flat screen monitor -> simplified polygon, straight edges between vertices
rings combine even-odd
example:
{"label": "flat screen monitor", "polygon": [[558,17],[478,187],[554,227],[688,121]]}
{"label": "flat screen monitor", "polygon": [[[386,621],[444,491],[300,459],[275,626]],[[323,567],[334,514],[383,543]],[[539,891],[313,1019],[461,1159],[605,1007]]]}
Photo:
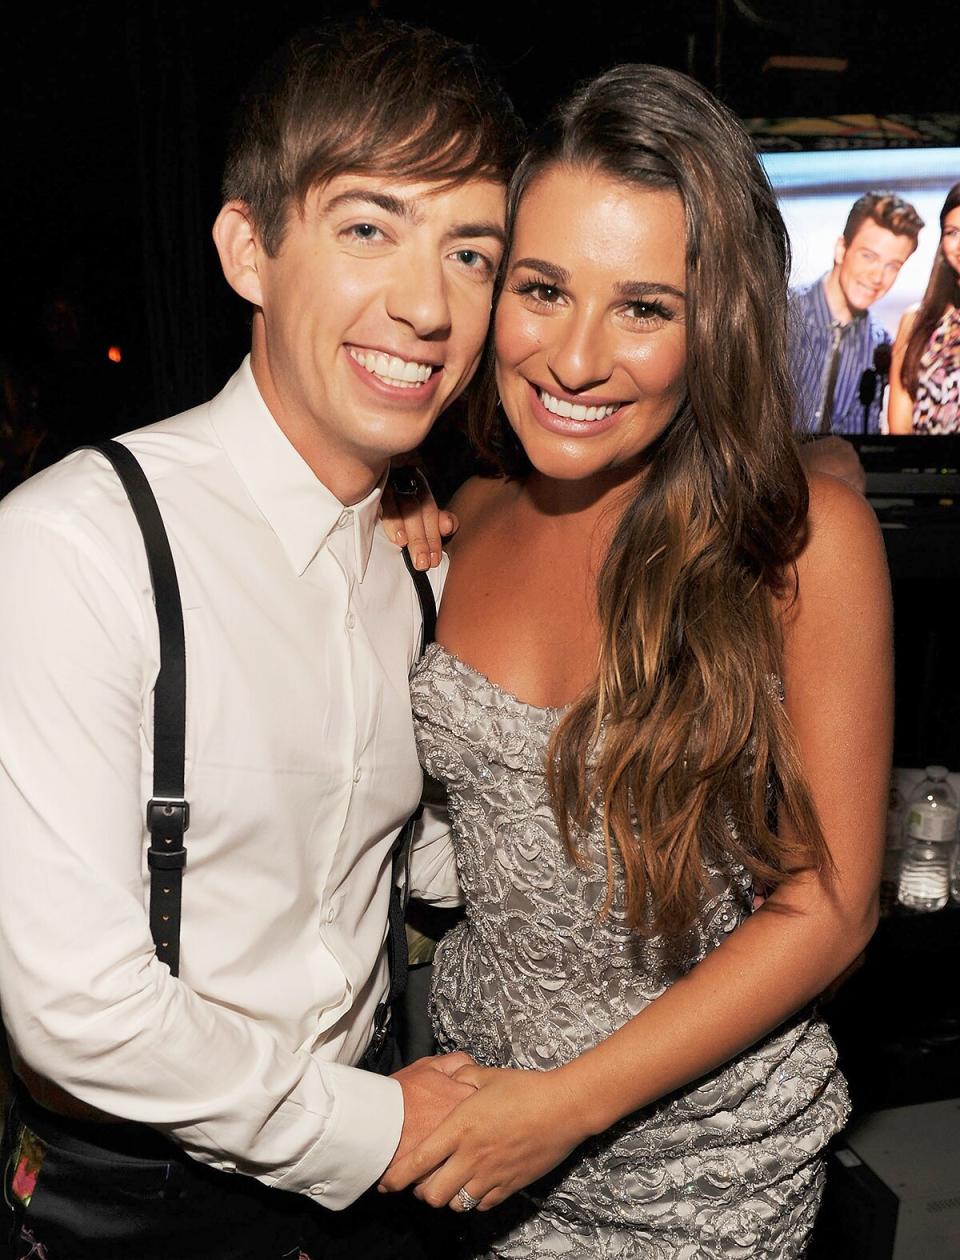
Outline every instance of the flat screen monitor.
{"label": "flat screen monitor", "polygon": [[[842,231],[851,205],[864,192],[876,190],[893,191],[913,204],[925,223],[915,253],[906,261],[890,291],[870,308],[871,316],[883,325],[894,339],[903,310],[922,299],[939,241],[939,213],[948,189],[960,179],[960,147],[942,148],[895,148],[823,150],[761,154],[761,159],[776,192],[791,241],[793,258],[790,286],[802,286],[824,275],[832,265],[835,244]],[[885,429],[885,410],[880,425]]]}

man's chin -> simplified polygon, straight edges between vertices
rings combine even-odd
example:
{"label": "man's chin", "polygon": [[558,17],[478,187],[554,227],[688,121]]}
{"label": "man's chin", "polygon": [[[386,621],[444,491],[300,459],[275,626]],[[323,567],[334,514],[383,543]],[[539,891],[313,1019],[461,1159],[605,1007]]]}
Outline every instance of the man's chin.
{"label": "man's chin", "polygon": [[849,302],[850,307],[854,315],[861,315],[867,312],[883,294],[877,293],[857,303],[853,302]]}

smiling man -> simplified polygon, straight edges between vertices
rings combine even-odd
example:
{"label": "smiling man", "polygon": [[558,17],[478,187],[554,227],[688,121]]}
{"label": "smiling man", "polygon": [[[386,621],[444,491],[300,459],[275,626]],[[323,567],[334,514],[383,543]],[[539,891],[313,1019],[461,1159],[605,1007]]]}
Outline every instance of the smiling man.
{"label": "smiling man", "polygon": [[[214,236],[228,283],[252,305],[252,354],[208,404],[122,438],[147,475],[170,539],[185,621],[187,862],[183,879],[179,974],[157,955],[148,919],[147,813],[155,820],[153,694],[159,668],[157,617],[142,539],[116,475],[100,455],[82,451],[41,474],[6,499],[0,512],[0,574],[10,597],[0,633],[0,994],[20,1083],[6,1132],[5,1190],[21,1255],[258,1260],[338,1247],[365,1257],[395,1254],[384,1233],[370,1235],[371,1200],[346,1209],[470,1091],[449,1076],[459,1064],[424,1060],[391,1078],[390,1040],[379,1013],[390,982],[385,952],[394,840],[421,793],[406,683],[422,637],[419,604],[400,555],[377,527],[379,497],[391,456],[414,447],[471,378],[484,343],[504,229],[504,187],[522,135],[509,103],[471,51],[440,36],[389,24],[335,27],[298,38],[270,64],[239,115]],[[453,862],[443,841],[412,855],[412,886],[437,900],[449,890]]]}
{"label": "smiling man", "polygon": [[[868,192],[852,205],[842,235],[836,240],[833,269],[814,283],[792,292],[790,357],[795,389],[795,429],[805,434],[858,433],[863,430],[864,408],[860,388],[865,371],[874,369],[874,354],[878,346],[891,344],[887,330],[869,316],[869,308],[890,290],[906,260],[914,253],[923,221],[912,205],[890,192]],[[883,390],[876,389],[868,411],[868,431],[878,432]]]}

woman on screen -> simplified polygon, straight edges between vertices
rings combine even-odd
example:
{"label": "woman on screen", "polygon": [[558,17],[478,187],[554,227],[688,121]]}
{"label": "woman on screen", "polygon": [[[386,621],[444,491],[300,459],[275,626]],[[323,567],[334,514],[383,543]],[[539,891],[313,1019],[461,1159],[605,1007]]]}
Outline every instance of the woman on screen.
{"label": "woman on screen", "polygon": [[923,301],[904,312],[896,337],[891,368],[888,419],[889,432],[896,434],[948,434],[960,431],[960,182],[949,190],[940,214],[941,238]]}
{"label": "woman on screen", "polygon": [[818,994],[861,951],[876,922],[891,726],[889,595],[879,528],[865,500],[832,477],[804,478],[791,434],[786,345],[787,243],[777,205],[742,126],[694,81],[662,68],[626,65],[601,76],[564,106],[518,168],[510,193],[511,242],[495,316],[496,384],[475,434],[503,475],[469,481],[454,504],[461,517],[434,643],[410,683],[418,742],[425,768],[446,786],[467,917],[439,946],[432,1001],[440,1044],[475,1057],[459,1074],[477,1090],[382,1181],[463,1213],[471,1257],[790,1260],[803,1254],[823,1187],[822,1149],[843,1124],[848,1102],[829,1033],[813,1007]]}

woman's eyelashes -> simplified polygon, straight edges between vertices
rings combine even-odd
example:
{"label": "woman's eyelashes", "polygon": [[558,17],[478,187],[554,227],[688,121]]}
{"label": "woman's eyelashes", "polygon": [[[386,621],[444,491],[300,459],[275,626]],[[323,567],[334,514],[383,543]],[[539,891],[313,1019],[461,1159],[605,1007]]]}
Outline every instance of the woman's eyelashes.
{"label": "woman's eyelashes", "polygon": [[[636,298],[619,304],[615,309],[629,324],[645,327],[658,326],[675,318],[677,313],[671,306],[655,298]],[[528,300],[532,305],[552,309],[565,305],[569,299],[567,294],[557,285],[542,277],[533,276],[513,282],[509,287],[510,292]]]}

